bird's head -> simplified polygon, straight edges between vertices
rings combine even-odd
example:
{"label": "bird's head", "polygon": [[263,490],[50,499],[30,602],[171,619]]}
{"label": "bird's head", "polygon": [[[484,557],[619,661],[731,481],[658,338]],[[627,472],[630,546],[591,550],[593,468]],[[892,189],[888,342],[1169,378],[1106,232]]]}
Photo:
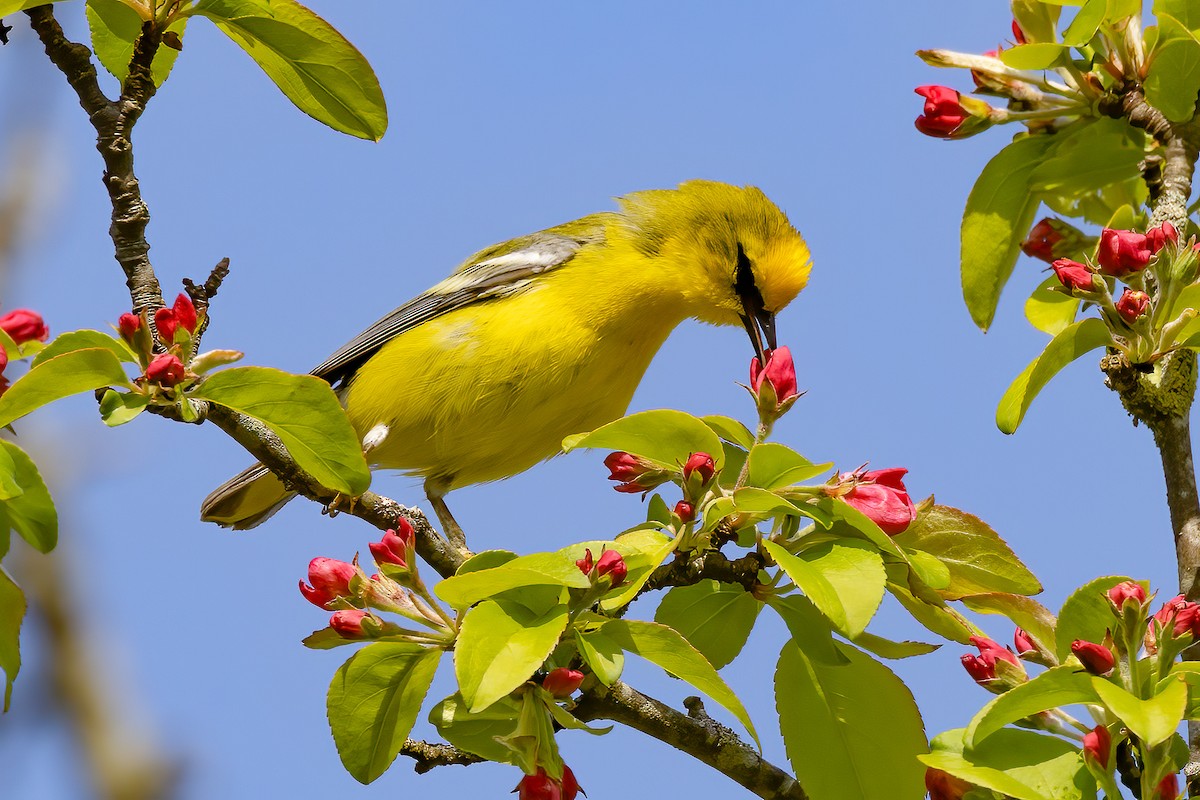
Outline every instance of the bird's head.
{"label": "bird's head", "polygon": [[745,326],[758,357],[765,364],[765,352],[776,347],[774,316],[794,299],[807,282],[812,261],[806,243],[781,210],[756,187],[737,187],[721,183],[697,180],[681,184],[678,189],[637,192],[621,198],[622,213],[635,246],[662,266],[664,280],[682,295],[691,316],[710,324]]}

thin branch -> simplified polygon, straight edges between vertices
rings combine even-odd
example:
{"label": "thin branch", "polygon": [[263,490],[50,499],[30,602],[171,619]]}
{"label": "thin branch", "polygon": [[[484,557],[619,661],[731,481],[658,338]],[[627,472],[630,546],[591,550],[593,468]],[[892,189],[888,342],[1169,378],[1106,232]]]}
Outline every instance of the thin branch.
{"label": "thin branch", "polygon": [[719,551],[711,551],[687,554],[657,568],[650,576],[640,593],[671,587],[694,585],[702,580],[711,579],[724,583],[741,585],[747,592],[752,592],[758,583],[758,573],[765,565],[760,553],[752,552],[733,561]]}
{"label": "thin branch", "polygon": [[610,687],[599,686],[586,694],[574,710],[574,716],[583,721],[605,719],[624,724],[672,746],[721,772],[757,796],[769,800],[807,800],[807,795],[793,776],[762,758],[758,751],[735,735],[731,730],[708,717],[698,699],[690,698],[684,702],[690,714],[684,714],[618,681]]}
{"label": "thin branch", "polygon": [[415,759],[414,771],[419,774],[423,774],[437,767],[453,765],[468,765],[485,762],[483,758],[461,750],[451,745],[438,743],[431,743],[420,740],[407,739],[400,749],[400,754]]}

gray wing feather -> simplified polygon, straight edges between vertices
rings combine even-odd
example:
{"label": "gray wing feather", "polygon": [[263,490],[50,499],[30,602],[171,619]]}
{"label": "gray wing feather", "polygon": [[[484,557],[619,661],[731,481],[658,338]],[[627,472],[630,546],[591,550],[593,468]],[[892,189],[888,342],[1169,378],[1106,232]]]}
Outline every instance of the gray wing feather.
{"label": "gray wing feather", "polygon": [[312,370],[311,374],[334,383],[347,378],[391,339],[434,318],[469,305],[518,291],[526,286],[531,278],[557,268],[568,262],[589,238],[542,232],[511,242],[512,249],[492,248],[477,255],[445,280],[381,318]]}

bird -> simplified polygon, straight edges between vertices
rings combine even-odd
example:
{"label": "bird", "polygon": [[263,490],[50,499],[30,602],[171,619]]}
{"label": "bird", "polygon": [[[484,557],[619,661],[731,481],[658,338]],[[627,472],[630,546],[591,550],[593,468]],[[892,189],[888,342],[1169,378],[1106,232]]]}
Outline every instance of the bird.
{"label": "bird", "polygon": [[[375,322],[311,371],[333,387],[362,443],[369,465],[423,478],[425,493],[446,530],[462,535],[443,499],[452,489],[511,477],[559,453],[564,437],[594,429],[623,416],[650,362],[673,329],[689,317],[718,326],[743,326],[761,365],[777,346],[775,317],[807,284],[812,263],[807,243],[785,215],[759,188],[692,179],[674,188],[637,191],[616,199],[617,208],[506,241],[473,254],[444,280]],[[259,526],[296,494],[259,463],[216,488],[201,504],[201,519],[239,530]]]}

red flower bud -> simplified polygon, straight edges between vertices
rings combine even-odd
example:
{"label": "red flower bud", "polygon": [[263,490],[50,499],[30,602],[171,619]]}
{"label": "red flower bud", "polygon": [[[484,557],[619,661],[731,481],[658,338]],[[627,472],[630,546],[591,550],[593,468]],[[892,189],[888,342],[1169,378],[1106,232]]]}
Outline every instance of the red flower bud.
{"label": "red flower bud", "polygon": [[363,624],[364,619],[370,616],[369,612],[359,609],[345,609],[334,612],[330,620],[330,625],[343,639],[361,639],[369,637],[369,632],[364,629]]}
{"label": "red flower bud", "polygon": [[373,542],[369,544],[369,550],[378,565],[389,564],[401,567],[407,567],[411,559],[415,533],[411,523],[406,519],[401,518],[399,532],[390,528],[383,536],[380,542]]}
{"label": "red flower bud", "polygon": [[988,637],[972,636],[969,641],[978,648],[980,652],[978,656],[966,654],[961,657],[961,661],[964,667],[976,682],[986,687],[997,678],[996,663],[1003,660],[1016,667],[1023,674],[1024,670],[1017,656]]}
{"label": "red flower bud", "polygon": [[1054,251],[1054,247],[1065,238],[1060,226],[1061,224],[1057,219],[1045,218],[1038,222],[1030,231],[1027,238],[1021,243],[1021,248],[1025,255],[1050,263],[1054,262],[1058,256]]}
{"label": "red flower bud", "polygon": [[1095,286],[1096,277],[1092,271],[1085,265],[1072,260],[1063,258],[1053,262],[1051,267],[1063,286],[1069,290],[1092,291]]}
{"label": "red flower bud", "polygon": [[1100,772],[1108,773],[1112,745],[1110,733],[1105,726],[1099,725],[1083,737],[1083,756],[1086,763]]}
{"label": "red flower bud", "polygon": [[681,499],[674,508],[674,512],[684,523],[691,522],[695,517],[695,507],[690,503]]}
{"label": "red flower bud", "polygon": [[915,126],[921,133],[938,138],[952,138],[955,133],[971,115],[962,107],[959,92],[944,86],[920,86],[914,91],[925,98],[923,114],[915,120]]}
{"label": "red flower bud", "polygon": [[147,368],[145,375],[147,379],[157,383],[166,388],[176,386],[184,380],[186,375],[185,367],[178,357],[170,353],[162,353],[154,357]]}
{"label": "red flower bud", "polygon": [[562,800],[574,800],[581,789],[570,767],[564,764],[563,768],[562,789]]}
{"label": "red flower bud", "polygon": [[604,464],[610,471],[609,479],[620,483],[613,488],[618,492],[631,493],[644,492],[659,485],[665,480],[665,476],[654,462],[623,451],[616,451],[605,457]]}
{"label": "red flower bud", "polygon": [[1200,633],[1200,606],[1185,599],[1183,595],[1179,595],[1165,602],[1161,609],[1155,613],[1149,623],[1144,645],[1151,654],[1157,652],[1160,637],[1169,632],[1169,636],[1178,637],[1188,635],[1195,636]]}
{"label": "red flower bud", "polygon": [[1159,783],[1155,791],[1154,800],[1178,800],[1179,796],[1179,788],[1176,774],[1172,773],[1164,777]]}
{"label": "red flower bud", "polygon": [[519,800],[574,800],[580,789],[570,768],[564,765],[563,770],[563,777],[561,781],[557,781],[549,777],[543,769],[539,767],[537,774],[524,776],[513,792],[518,794]]}
{"label": "red flower bud", "polygon": [[593,557],[590,549],[585,549],[585,556],[575,562],[579,569],[585,574],[590,575],[594,565]]}
{"label": "red flower bud", "polygon": [[845,473],[840,477],[841,482],[853,481],[855,485],[846,493],[841,495],[841,499],[870,518],[888,535],[895,535],[904,531],[916,517],[916,509],[902,480],[908,470],[900,467],[866,472],[861,474]]}
{"label": "red flower bud", "polygon": [[2,373],[7,366],[9,359],[7,351],[4,347],[0,346],[0,373]]}
{"label": "red flower bud", "polygon": [[1025,35],[1018,22],[1014,19],[1012,22],[1011,27],[1014,39],[1017,44],[1026,44],[1027,40]]}
{"label": "red flower bud", "polygon": [[135,335],[141,327],[141,318],[137,315],[128,312],[121,315],[118,321],[118,328],[123,339],[131,344]]}
{"label": "red flower bud", "polygon": [[1129,600],[1133,600],[1136,604],[1141,605],[1146,601],[1146,591],[1139,583],[1132,581],[1125,581],[1111,588],[1107,593],[1107,597],[1116,609],[1121,609]]}
{"label": "red flower bud", "polygon": [[1121,278],[1146,267],[1153,253],[1148,244],[1146,236],[1132,231],[1107,229],[1102,230],[1097,257],[1100,273],[1112,277]]}
{"label": "red flower bud", "polygon": [[1131,324],[1148,311],[1150,296],[1142,291],[1126,288],[1120,299],[1116,302],[1115,307],[1118,313],[1126,323]]}
{"label": "red flower bud", "polygon": [[331,558],[317,557],[310,561],[308,569],[309,586],[300,580],[299,588],[306,599],[321,608],[328,608],[328,604],[337,599],[352,596],[350,581],[358,573],[354,565]]}
{"label": "red flower bud", "polygon": [[551,671],[543,680],[543,688],[555,696],[561,698],[568,697],[578,690],[584,678],[584,674],[576,670],[560,667]]}
{"label": "red flower bud", "polygon": [[40,314],[30,309],[15,309],[0,317],[0,328],[12,338],[15,343],[19,345],[32,340],[45,341],[49,338],[49,330]]}
{"label": "red flower bud", "polygon": [[1071,645],[1071,651],[1090,674],[1101,676],[1108,675],[1114,669],[1115,659],[1110,649],[1102,645],[1082,640],[1075,640]]}
{"label": "red flower bud", "polygon": [[925,785],[931,800],[962,800],[966,793],[972,789],[973,785],[944,771],[933,768],[927,768],[925,776]]}
{"label": "red flower bud", "polygon": [[163,308],[155,312],[155,325],[159,333],[160,339],[169,346],[174,340],[177,329],[182,328],[190,333],[194,333],[197,325],[197,312],[190,297],[185,293],[179,293],[171,309]]}
{"label": "red flower bud", "polygon": [[757,356],[752,359],[750,371],[750,385],[756,395],[761,395],[761,389],[764,383],[769,383],[774,389],[777,407],[798,394],[797,380],[794,363],[788,347],[784,346],[768,353],[766,367],[761,367]]}
{"label": "red flower bud", "polygon": [[619,585],[625,580],[627,573],[627,567],[620,553],[614,550],[605,550],[597,560],[595,570],[597,580],[608,575],[611,581],[611,588]]}
{"label": "red flower bud", "polygon": [[1156,254],[1168,243],[1177,244],[1179,239],[1178,233],[1174,226],[1168,221],[1164,221],[1161,226],[1148,230],[1146,234],[1147,245],[1151,252]]}
{"label": "red flower bud", "polygon": [[1032,652],[1036,653],[1038,648],[1028,633],[1020,627],[1015,629],[1014,638],[1014,644],[1016,652],[1020,657]]}
{"label": "red flower bud", "polygon": [[689,478],[694,474],[699,477],[701,484],[707,484],[712,478],[715,473],[715,462],[710,454],[703,452],[691,453],[683,467],[682,473],[685,480]]}

